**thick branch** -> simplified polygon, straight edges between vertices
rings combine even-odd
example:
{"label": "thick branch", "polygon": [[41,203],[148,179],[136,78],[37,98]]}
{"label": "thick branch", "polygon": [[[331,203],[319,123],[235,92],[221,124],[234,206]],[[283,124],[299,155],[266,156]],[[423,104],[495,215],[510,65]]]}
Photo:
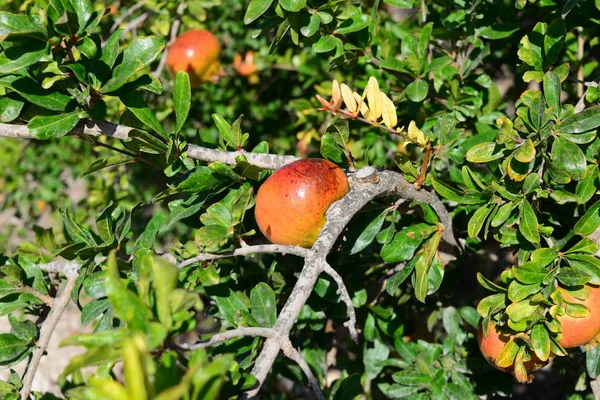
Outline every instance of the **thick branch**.
{"label": "thick branch", "polygon": [[179,269],[195,263],[229,257],[250,255],[256,253],[273,253],[290,254],[302,257],[307,257],[311,254],[310,250],[297,246],[288,246],[272,244],[264,245],[246,246],[227,253],[215,254],[204,253],[184,261],[179,264]]}
{"label": "thick branch", "polygon": [[282,349],[286,356],[297,363],[307,377],[312,388],[318,400],[325,400],[325,397],[321,389],[320,384],[307,363],[298,351],[293,347],[292,343],[288,340],[283,344]]}
{"label": "thick branch", "polygon": [[79,271],[81,267],[80,263],[72,261],[53,261],[46,264],[40,264],[39,266],[42,270],[47,272],[63,274],[69,278],[73,277],[77,277]]}
{"label": "thick branch", "polygon": [[23,380],[23,387],[21,393],[21,400],[27,400],[29,397],[34,377],[42,357],[46,350],[53,333],[63,312],[69,303],[72,291],[75,285],[77,278],[77,274],[70,274],[68,278],[67,282],[62,294],[54,300],[52,309],[43,324],[40,333],[40,337],[35,350],[33,356]]}
{"label": "thick branch", "polygon": [[326,261],[323,267],[323,271],[327,274],[332,277],[338,286],[337,292],[340,296],[342,300],[346,305],[349,319],[344,325],[348,328],[351,337],[354,342],[358,343],[358,334],[356,328],[356,315],[354,307],[351,298],[342,278]]}
{"label": "thick branch", "polygon": [[427,202],[437,211],[441,220],[445,227],[444,239],[451,244],[458,246],[452,232],[451,218],[438,198],[434,194],[424,190],[419,190],[405,180],[401,174],[389,171],[378,172],[369,170],[367,174],[360,170],[350,177],[351,191],[343,198],[332,205],[326,213],[326,223],[312,249],[314,255],[305,259],[305,263],[301,273],[286,303],[280,313],[274,327],[278,332],[278,336],[266,340],[262,350],[255,362],[252,372],[259,382],[259,386],[248,392],[246,397],[253,397],[257,395],[271,368],[280,350],[289,336],[302,308],[310,296],[318,277],[324,270],[325,260],[335,242],[352,217],[374,198],[392,195],[410,200]]}
{"label": "thick branch", "polygon": [[185,344],[179,346],[185,349],[193,350],[200,348],[205,348],[225,341],[230,339],[249,336],[258,336],[267,338],[276,337],[277,333],[273,328],[253,327],[243,327],[215,334],[210,339],[190,345]]}
{"label": "thick branch", "polygon": [[[244,156],[250,164],[266,169],[277,169],[299,159],[297,157],[286,155],[264,154],[243,151],[227,152],[202,147],[194,145],[188,145],[186,151],[189,158],[207,162],[219,161],[229,165],[237,165],[236,157]],[[87,135],[96,137],[102,135],[118,139],[125,140],[129,138],[129,134],[134,128],[124,126],[105,121],[95,122],[87,120],[83,120],[68,134],[73,135]],[[17,125],[0,123],[0,137],[6,137],[22,139],[35,139],[30,133],[26,125]]]}

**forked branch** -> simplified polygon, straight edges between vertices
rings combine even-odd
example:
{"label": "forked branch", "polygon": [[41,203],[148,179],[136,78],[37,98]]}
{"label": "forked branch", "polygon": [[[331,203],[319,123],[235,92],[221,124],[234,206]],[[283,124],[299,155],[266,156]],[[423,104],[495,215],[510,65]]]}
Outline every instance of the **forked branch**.
{"label": "forked branch", "polygon": [[[193,346],[204,347],[235,337],[251,335],[266,337],[266,341],[251,371],[258,383],[255,388],[245,394],[243,398],[253,397],[257,395],[281,349],[283,349],[286,355],[298,362],[311,382],[319,397],[320,389],[318,382],[310,376],[310,368],[303,367],[301,358],[288,339],[302,308],[310,296],[320,274],[325,272],[332,276],[338,286],[338,291],[348,308],[349,320],[345,325],[349,328],[353,339],[357,339],[356,318],[349,294],[339,274],[328,265],[326,259],[338,238],[354,215],[373,199],[386,196],[426,203],[432,206],[437,213],[444,228],[443,239],[457,249],[461,249],[453,234],[452,219],[443,204],[435,194],[426,190],[417,188],[406,180],[402,174],[390,171],[378,171],[370,166],[348,175],[351,191],[343,198],[331,205],[326,215],[326,223],[314,245],[310,250],[298,247],[273,245],[245,246],[228,253],[218,254],[201,254],[178,265],[182,267],[203,261],[213,260],[225,257],[248,255],[254,253],[270,252],[291,254],[304,258],[304,266],[292,291],[280,312],[273,328],[263,328],[253,331],[243,328],[217,334],[207,341]],[[240,156],[245,157],[246,161],[256,166],[267,169],[276,169],[297,160],[297,157],[266,154],[247,153],[242,151],[227,152],[190,145],[187,149],[187,157],[206,162],[220,161],[232,165],[237,164]],[[73,130],[72,134],[97,136],[103,134],[120,139],[126,139],[133,128],[126,127],[106,122],[99,123],[84,121]],[[26,126],[0,124],[0,136],[5,136],[25,139],[31,137]],[[63,264],[61,273],[69,267]]]}

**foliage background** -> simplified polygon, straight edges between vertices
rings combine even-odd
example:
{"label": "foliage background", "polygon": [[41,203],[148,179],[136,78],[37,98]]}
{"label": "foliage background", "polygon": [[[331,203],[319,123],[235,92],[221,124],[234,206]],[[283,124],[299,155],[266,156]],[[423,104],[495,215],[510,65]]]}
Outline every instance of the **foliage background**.
{"label": "foliage background", "polygon": [[[581,100],[588,107],[597,103],[599,7],[594,1],[425,1],[397,0],[369,2],[239,1],[190,0],[181,19],[181,31],[202,27],[216,34],[223,46],[222,63],[227,74],[220,82],[193,89],[189,116],[180,132],[180,140],[211,147],[227,147],[211,115],[218,114],[231,124],[242,114],[241,131],[250,133],[244,149],[269,149],[270,153],[331,158],[347,168],[348,161],[334,139],[337,118],[319,108],[315,94],[330,98],[332,78],[362,93],[372,75],[395,104],[399,127],[414,121],[430,140],[435,150],[426,184],[448,200],[457,235],[465,240],[465,253],[449,264],[433,263],[425,289],[398,272],[425,241],[406,244],[407,230],[426,233],[435,220],[426,209],[402,204],[392,211],[393,199],[379,199],[355,216],[330,263],[342,274],[352,296],[362,336],[358,345],[351,342],[343,326],[347,314],[330,279],[322,277],[298,321],[293,340],[321,382],[328,377],[328,397],[343,398],[339,387],[374,398],[468,398],[547,390],[547,397],[564,384],[563,395],[575,399],[591,394],[588,374],[596,378],[598,363],[578,350],[560,358],[528,388],[514,385],[511,377],[490,368],[477,351],[478,300],[489,294],[477,281],[478,271],[493,281],[504,268],[527,261],[532,251],[564,238],[596,200],[598,138],[581,144],[584,161],[559,158],[550,140],[530,114],[533,108],[562,105],[564,114],[555,117],[558,126]],[[101,386],[114,377],[109,372],[124,353],[137,355],[145,387],[157,395],[182,380],[188,389],[231,396],[253,382],[247,373],[260,347],[260,339],[242,339],[185,357],[169,347],[175,338],[189,330],[202,334],[230,327],[256,324],[260,316],[252,297],[272,296],[281,308],[301,266],[297,259],[281,255],[228,260],[183,271],[170,289],[189,291],[171,321],[156,306],[158,270],[170,268],[144,258],[150,252],[173,252],[180,260],[196,254],[198,244],[212,252],[235,247],[241,236],[250,244],[262,242],[253,219],[251,195],[265,175],[237,177],[212,198],[193,198],[205,188],[181,185],[197,165],[153,155],[141,156],[155,167],[137,161],[81,176],[95,160],[116,156],[107,144],[125,150],[122,144],[101,137],[94,143],[71,136],[49,141],[20,141],[0,137],[0,251],[7,288],[25,284],[54,295],[57,287],[32,267],[46,255],[78,240],[72,230],[91,230],[80,235],[93,243],[84,258],[93,259],[82,278],[78,302],[82,321],[93,325],[98,335],[76,337],[69,342],[87,347],[88,355],[72,362],[59,384],[64,393],[75,398],[102,398]],[[126,30],[120,39],[121,50],[137,39],[152,35],[168,40],[179,1],[143,1],[96,2],[93,10],[111,9],[88,34],[106,42],[115,23]],[[358,167],[368,164],[404,172],[408,179],[416,180],[423,152],[374,126],[351,121],[348,145]],[[570,181],[547,175],[530,188],[514,175],[507,177],[502,166],[515,146],[501,140],[506,131],[535,141],[531,165],[514,167],[519,175],[536,174],[543,160],[561,159]],[[58,49],[20,71],[39,81],[58,76],[55,86],[66,92],[82,79],[66,72],[65,53]],[[306,380],[297,366],[281,357],[265,387],[273,398],[305,395]],[[172,76],[162,73],[163,90],[137,88],[167,133],[175,130]],[[142,127],[118,96],[105,95],[106,110],[99,106],[83,107],[90,117]],[[40,302],[6,288],[0,312],[17,318],[48,313]],[[510,210],[524,209],[522,197],[533,203],[537,238],[522,231],[519,211],[496,227],[491,221],[500,205],[521,202]],[[2,363],[8,367],[27,357],[39,331],[14,323],[6,344],[18,337],[21,352],[3,353]],[[229,193],[237,207],[226,200],[233,229],[211,234],[206,209]],[[260,80],[256,85],[234,72],[233,58],[250,50],[255,51]],[[47,7],[45,0],[0,2],[2,11],[34,15]],[[19,98],[7,77],[16,72],[6,67],[0,73],[0,109],[7,110],[7,99]],[[17,118],[1,122],[24,123],[52,113],[27,101]],[[124,292],[142,320],[125,322],[117,305]],[[551,98],[543,80],[549,70],[561,80],[558,97]],[[118,279],[116,263],[106,262],[110,250],[116,248],[133,259],[118,264],[123,280]],[[503,198],[489,188],[495,180],[517,195],[515,199]],[[174,220],[182,200],[198,207],[185,218]],[[360,252],[351,251],[364,229],[370,239]],[[0,388],[7,397],[20,386],[16,377]],[[94,377],[81,375],[79,369],[89,364],[100,365]],[[495,142],[493,154],[471,150],[478,144]],[[138,75],[154,71],[163,52],[159,50],[156,59]],[[67,35],[56,32],[46,40],[53,46]],[[577,182],[587,175],[592,187],[585,192]],[[62,67],[60,75],[46,68],[52,60]],[[94,358],[109,347],[116,349],[101,360]],[[186,381],[182,375],[197,368],[200,372]],[[419,289],[428,295],[425,304],[417,299]],[[131,214],[131,234],[122,229]],[[502,114],[514,122],[497,125]],[[2,50],[8,55],[11,42],[5,39]],[[108,241],[99,230],[109,225]],[[258,6],[267,10],[263,16],[253,12]],[[596,131],[595,122],[581,132]],[[114,285],[112,294],[101,282]],[[141,17],[140,25],[128,24]]]}

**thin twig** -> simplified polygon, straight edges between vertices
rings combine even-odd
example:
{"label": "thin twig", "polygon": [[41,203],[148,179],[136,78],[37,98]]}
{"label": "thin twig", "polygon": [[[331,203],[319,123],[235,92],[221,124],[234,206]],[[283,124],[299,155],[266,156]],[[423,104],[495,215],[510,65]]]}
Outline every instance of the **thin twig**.
{"label": "thin twig", "polygon": [[17,288],[16,290],[19,292],[24,293],[28,293],[33,295],[44,302],[46,305],[51,307],[54,301],[54,298],[46,294],[42,293],[35,289],[31,287],[23,285],[23,286]]}
{"label": "thin twig", "polygon": [[242,256],[257,253],[273,253],[290,254],[302,257],[306,257],[310,256],[311,252],[310,250],[297,246],[288,246],[272,244],[266,245],[246,246],[226,253],[216,254],[204,253],[184,261],[179,264],[179,269],[195,263],[229,257]]}
{"label": "thin twig", "polygon": [[184,10],[185,10],[185,0],[182,0],[178,6],[176,12],[176,17],[172,24],[170,32],[169,41],[162,56],[156,69],[153,73],[154,76],[160,79],[161,76],[166,64],[166,59],[169,47],[174,43],[177,38]]}
{"label": "thin twig", "polygon": [[126,19],[146,4],[146,0],[142,0],[131,7],[123,14],[118,18],[117,18],[113,24],[110,29],[111,34],[118,29],[118,28],[125,20]]}
{"label": "thin twig", "polygon": [[218,333],[214,335],[208,340],[199,342],[191,345],[188,344],[178,345],[182,348],[188,350],[194,350],[200,348],[204,348],[235,338],[251,336],[269,338],[273,337],[277,335],[277,331],[271,328],[257,327],[244,327]]}
{"label": "thin twig", "polygon": [[318,400],[325,400],[325,397],[321,389],[320,384],[307,363],[298,351],[293,346],[288,338],[287,341],[283,344],[282,349],[283,353],[289,358],[297,363],[300,367],[308,379],[311,386]]}
{"label": "thin twig", "polygon": [[40,331],[40,337],[37,343],[33,356],[23,380],[23,387],[21,391],[21,400],[27,400],[31,392],[34,377],[42,357],[46,350],[50,340],[63,312],[67,306],[70,300],[72,291],[75,285],[77,279],[77,275],[70,274],[68,278],[66,285],[61,295],[55,299],[52,309],[49,314],[48,318],[44,322]]}
{"label": "thin twig", "polygon": [[140,25],[148,18],[154,13],[150,11],[147,11],[142,14],[133,20],[125,27],[121,36],[121,38],[124,38],[126,33],[127,33],[135,29]]}
{"label": "thin twig", "polygon": [[337,292],[340,296],[342,300],[346,305],[349,320],[343,324],[348,328],[351,337],[354,342],[358,344],[358,335],[356,327],[356,315],[354,307],[351,298],[342,278],[327,262],[324,262],[323,271],[327,274],[332,277],[338,286]]}

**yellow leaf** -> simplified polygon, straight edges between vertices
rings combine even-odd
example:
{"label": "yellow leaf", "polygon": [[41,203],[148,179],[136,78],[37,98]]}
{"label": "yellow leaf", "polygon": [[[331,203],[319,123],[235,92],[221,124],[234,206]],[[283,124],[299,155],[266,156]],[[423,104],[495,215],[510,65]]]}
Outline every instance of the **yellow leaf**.
{"label": "yellow leaf", "polygon": [[382,98],[382,117],[385,125],[389,128],[393,128],[397,123],[397,117],[396,110],[395,106],[393,102],[388,96],[381,92]]}
{"label": "yellow leaf", "polygon": [[332,109],[335,110],[339,110],[342,104],[342,100],[340,86],[337,80],[333,80],[332,89],[332,96],[331,101]]}
{"label": "yellow leaf", "polygon": [[353,96],[357,102],[360,112],[363,116],[365,118],[370,120],[370,113],[369,109],[363,99],[358,93],[354,92],[353,91]]}
{"label": "yellow leaf", "polygon": [[382,115],[382,93],[379,88],[378,83],[375,77],[370,77],[365,90],[365,94],[367,99],[371,117],[370,120],[374,122]]}
{"label": "yellow leaf", "polygon": [[418,128],[417,129],[416,124],[413,120],[409,124],[408,130],[407,132],[408,136],[412,141],[424,146],[425,145],[427,144],[427,140],[425,136],[422,131]]}
{"label": "yellow leaf", "polygon": [[341,84],[341,95],[344,102],[346,106],[351,113],[356,114],[358,109],[358,105],[356,99],[354,98],[352,90],[345,84]]}

